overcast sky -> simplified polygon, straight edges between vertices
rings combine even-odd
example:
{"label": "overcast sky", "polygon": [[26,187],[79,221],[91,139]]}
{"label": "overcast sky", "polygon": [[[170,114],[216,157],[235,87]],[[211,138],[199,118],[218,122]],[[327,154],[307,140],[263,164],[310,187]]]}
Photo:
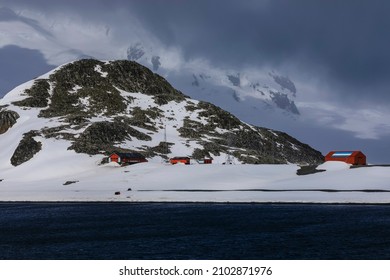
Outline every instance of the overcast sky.
{"label": "overcast sky", "polygon": [[[390,2],[383,0],[265,0],[149,0],[112,0],[108,1],[50,0],[0,0],[0,4],[16,7],[29,8],[52,15],[68,14],[81,17],[87,22],[109,24],[117,27],[118,36],[125,37],[129,26],[136,22],[152,34],[167,48],[173,47],[180,49],[185,59],[204,58],[216,67],[233,69],[254,68],[263,68],[276,69],[282,73],[286,73],[298,86],[298,102],[300,95],[306,94],[306,99],[321,95],[322,100],[333,100],[338,103],[336,110],[341,110],[343,102],[351,114],[355,109],[349,104],[357,104],[360,109],[367,109],[366,115],[374,120],[382,119],[390,103],[390,35],[388,30],[390,26]],[[360,120],[352,123],[345,122],[339,126],[347,132],[349,127],[359,126]],[[390,129],[383,122],[372,128],[377,131]],[[381,134],[390,136],[389,131]]]}
{"label": "overcast sky", "polygon": [[115,21],[126,26],[126,18],[135,17],[167,46],[179,46],[186,58],[197,57],[204,57],[216,65],[231,67],[248,66],[264,66],[278,68],[289,67],[290,71],[298,71],[305,75],[315,75],[321,77],[321,81],[332,85],[336,90],[336,98],[360,98],[379,101],[390,100],[388,92],[390,80],[390,37],[388,33],[390,2],[383,0],[326,0],[246,0],[242,1],[232,0],[198,0],[194,1],[176,0],[140,0],[80,1],[13,0],[0,2],[14,6],[29,7],[50,13],[72,13],[93,21]]}

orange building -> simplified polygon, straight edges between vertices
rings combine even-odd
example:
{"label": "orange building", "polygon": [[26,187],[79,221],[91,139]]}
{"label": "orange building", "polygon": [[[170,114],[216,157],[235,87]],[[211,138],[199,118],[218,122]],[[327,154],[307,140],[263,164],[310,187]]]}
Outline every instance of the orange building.
{"label": "orange building", "polygon": [[191,164],[190,163],[190,158],[188,157],[174,157],[170,159],[170,163],[172,164],[183,163],[187,165]]}
{"label": "orange building", "polygon": [[356,165],[366,165],[366,156],[360,151],[330,151],[325,157],[325,161],[340,161],[345,162],[349,164]]}
{"label": "orange building", "polygon": [[116,162],[119,164],[123,165],[128,164],[132,164],[144,162],[148,162],[147,161],[143,155],[139,153],[114,153],[109,156],[110,163],[111,162]]}

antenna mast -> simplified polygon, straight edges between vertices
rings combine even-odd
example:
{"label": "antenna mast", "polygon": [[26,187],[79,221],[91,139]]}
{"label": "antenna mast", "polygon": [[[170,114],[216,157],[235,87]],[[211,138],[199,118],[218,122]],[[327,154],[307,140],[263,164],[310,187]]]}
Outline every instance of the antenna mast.
{"label": "antenna mast", "polygon": [[[167,143],[167,137],[166,128],[166,124],[164,124],[164,140],[165,146]],[[166,151],[167,153],[167,148]]]}
{"label": "antenna mast", "polygon": [[[164,132],[163,147],[163,154],[165,154],[168,158],[168,151],[167,136],[166,125],[167,124],[163,123],[164,128]],[[164,159],[162,156],[162,163],[167,162],[167,159]]]}
{"label": "antenna mast", "polygon": [[227,137],[227,142],[228,148],[227,152],[226,159],[225,163],[230,165],[233,164],[233,156],[231,154],[230,149],[232,145],[232,138],[230,132],[231,130],[230,123],[229,121],[229,125],[228,127],[229,133]]}

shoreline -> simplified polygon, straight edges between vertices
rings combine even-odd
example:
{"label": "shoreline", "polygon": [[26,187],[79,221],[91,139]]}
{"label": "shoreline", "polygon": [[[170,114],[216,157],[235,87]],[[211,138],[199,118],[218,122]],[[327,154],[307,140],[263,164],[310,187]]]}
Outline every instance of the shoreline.
{"label": "shoreline", "polygon": [[207,205],[247,205],[307,205],[330,206],[390,206],[390,202],[378,203],[372,203],[368,202],[364,203],[360,202],[232,202],[192,201],[130,201],[0,201],[0,205],[11,204],[135,204],[133,205],[140,204],[185,204],[192,205],[196,204]]}
{"label": "shoreline", "polygon": [[[124,168],[101,167],[93,173],[84,173],[76,174],[66,173],[57,178],[41,178],[41,172],[33,181],[23,173],[23,177],[13,177],[0,183],[0,202],[15,203],[198,203],[231,204],[235,203],[256,204],[307,204],[330,205],[390,205],[390,174],[386,167],[379,167],[350,169],[346,163],[324,163],[320,168],[328,171],[304,176],[296,176],[296,165],[247,165],[225,166],[216,165],[204,166],[163,166],[159,164],[142,164]],[[63,182],[75,182],[70,185]]]}

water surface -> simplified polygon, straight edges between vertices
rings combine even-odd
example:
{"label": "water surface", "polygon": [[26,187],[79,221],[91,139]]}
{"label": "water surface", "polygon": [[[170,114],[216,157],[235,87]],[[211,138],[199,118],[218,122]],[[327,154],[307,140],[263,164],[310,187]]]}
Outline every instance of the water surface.
{"label": "water surface", "polygon": [[0,207],[0,259],[390,259],[390,205],[326,205],[304,204],[232,204],[152,203],[129,204],[123,203],[2,203]]}

